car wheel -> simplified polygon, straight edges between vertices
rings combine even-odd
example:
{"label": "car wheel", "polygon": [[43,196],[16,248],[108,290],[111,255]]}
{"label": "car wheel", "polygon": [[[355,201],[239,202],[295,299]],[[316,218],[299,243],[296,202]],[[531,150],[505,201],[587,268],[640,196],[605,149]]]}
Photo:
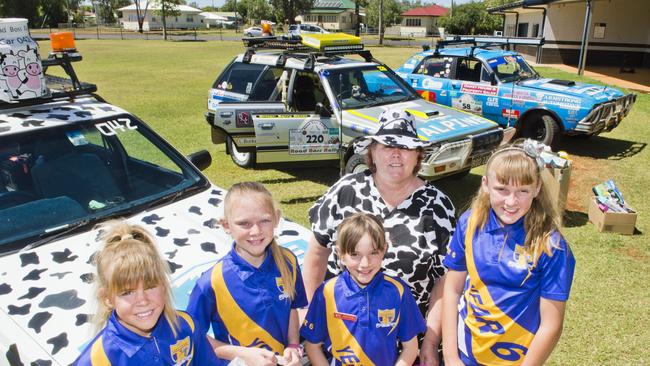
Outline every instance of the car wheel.
{"label": "car wheel", "polygon": [[238,151],[236,146],[229,136],[227,139],[227,148],[230,154],[232,161],[237,165],[244,168],[251,168],[255,166],[256,162],[256,154],[253,152],[242,152]]}
{"label": "car wheel", "polygon": [[368,169],[364,156],[359,154],[355,154],[350,157],[346,163],[345,172],[346,174],[353,173],[357,173],[362,172]]}
{"label": "car wheel", "polygon": [[541,142],[549,146],[555,146],[559,141],[561,132],[558,124],[554,118],[547,114],[536,114],[524,120],[521,129],[520,136],[526,138],[530,138]]}

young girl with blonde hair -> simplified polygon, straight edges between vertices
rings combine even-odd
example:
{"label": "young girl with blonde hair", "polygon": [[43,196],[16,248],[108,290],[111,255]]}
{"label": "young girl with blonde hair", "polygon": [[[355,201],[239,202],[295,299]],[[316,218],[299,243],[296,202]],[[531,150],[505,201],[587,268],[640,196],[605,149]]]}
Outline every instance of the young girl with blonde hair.
{"label": "young girl with blonde hair", "polygon": [[487,163],[486,172],[470,209],[461,216],[450,244],[450,250],[443,263],[449,270],[446,276],[443,299],[443,351],[446,365],[542,365],[550,355],[561,335],[565,310],[571,287],[575,264],[573,254],[559,231],[560,221],[556,210],[549,197],[541,174],[544,164],[540,156],[542,146],[531,140],[524,140],[495,152]]}
{"label": "young girl with blonde hair", "polygon": [[269,191],[261,184],[253,182],[242,182],[232,186],[224,199],[224,216],[220,223],[234,241],[232,250],[201,276],[191,294],[187,311],[197,320],[197,324],[206,332],[212,326],[214,339],[210,338],[218,357],[225,360],[231,360],[237,357],[250,366],[274,366],[279,361],[285,364],[296,366],[300,364],[301,350],[299,344],[299,321],[296,309],[307,305],[301,273],[295,255],[288,250],[279,246],[273,233],[280,220],[280,211],[276,206]]}
{"label": "young girl with blonde hair", "polygon": [[75,363],[77,365],[142,365],[146,364],[169,365],[195,365],[214,364],[218,361],[204,334],[197,331],[193,320],[187,313],[175,310],[172,304],[172,299],[168,265],[161,257],[151,236],[144,228],[124,222],[113,221],[102,226],[103,233],[101,237],[104,244],[94,257],[94,261],[97,268],[97,299],[98,307],[97,318],[100,332],[87,346]]}

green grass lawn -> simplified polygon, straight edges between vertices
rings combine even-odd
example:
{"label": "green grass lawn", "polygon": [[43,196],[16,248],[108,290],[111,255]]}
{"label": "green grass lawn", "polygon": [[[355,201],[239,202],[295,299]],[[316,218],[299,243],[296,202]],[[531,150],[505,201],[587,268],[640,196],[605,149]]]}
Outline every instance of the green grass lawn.
{"label": "green grass lawn", "polygon": [[[644,311],[650,307],[650,291],[645,286],[649,282],[650,250],[645,232],[650,229],[648,216],[643,214],[650,212],[644,193],[650,178],[649,166],[650,158],[646,144],[650,139],[650,95],[640,94],[632,112],[615,131],[589,139],[570,139],[561,147],[574,157],[574,170],[564,233],[577,257],[577,267],[573,289],[567,310],[564,334],[549,363],[555,365],[637,365],[650,363],[650,328]],[[82,80],[97,83],[100,94],[109,101],[134,113],[156,129],[160,134],[186,154],[205,148],[213,154],[213,164],[205,172],[214,183],[225,188],[238,181],[255,180],[267,185],[281,205],[286,217],[307,226],[307,209],[337,178],[338,168],[244,170],[235,166],[224,152],[224,145],[213,146],[205,117],[207,91],[213,81],[234,55],[243,51],[242,44],[233,42],[187,42],[86,40],[76,42],[85,60],[74,67]],[[636,236],[598,233],[588,221],[585,206],[592,185],[613,177],[627,200],[639,211]],[[460,181],[436,183],[440,188],[451,196],[458,208],[462,207],[479,185],[481,168]],[[374,55],[392,67],[397,67],[419,48],[371,47]],[[540,67],[541,75],[559,78],[594,81],[552,69]],[[42,44],[42,52],[46,53],[48,45]]]}

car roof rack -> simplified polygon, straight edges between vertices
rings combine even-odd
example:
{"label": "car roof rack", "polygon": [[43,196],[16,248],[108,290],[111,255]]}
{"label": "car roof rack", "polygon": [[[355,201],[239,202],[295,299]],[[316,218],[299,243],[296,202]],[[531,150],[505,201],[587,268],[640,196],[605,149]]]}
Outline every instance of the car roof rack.
{"label": "car roof rack", "polygon": [[283,50],[276,64],[278,66],[283,66],[289,56],[300,58],[306,58],[305,65],[305,69],[313,69],[316,59],[321,56],[330,57],[355,54],[361,56],[366,62],[377,61],[373,57],[369,50],[364,50],[364,45],[360,43],[360,39],[356,37],[340,33],[342,34],[318,34],[303,36],[293,36],[289,37],[285,36],[250,37],[242,38],[246,48],[242,61],[248,64],[257,50]]}
{"label": "car roof rack", "polygon": [[[438,55],[440,49],[452,45],[471,45],[471,49],[470,56],[473,56],[476,48],[481,48],[500,47],[503,49],[509,49],[511,45],[522,45],[541,46],[545,44],[545,37],[537,38],[514,37],[482,36],[448,36],[443,40],[436,43],[434,54]],[[427,44],[427,49],[422,48],[426,51],[429,49]]]}
{"label": "car roof rack", "polygon": [[[11,109],[24,106],[36,105],[62,99],[74,99],[79,96],[84,95],[90,95],[98,90],[95,84],[83,82],[79,80],[72,66],[72,62],[82,61],[82,56],[77,52],[53,52],[48,55],[48,58],[41,60],[43,71],[48,89],[49,93],[43,96],[34,98],[0,102],[0,109]],[[69,78],[50,75],[45,74],[47,68],[53,66],[61,66]],[[97,96],[94,97],[101,99]]]}

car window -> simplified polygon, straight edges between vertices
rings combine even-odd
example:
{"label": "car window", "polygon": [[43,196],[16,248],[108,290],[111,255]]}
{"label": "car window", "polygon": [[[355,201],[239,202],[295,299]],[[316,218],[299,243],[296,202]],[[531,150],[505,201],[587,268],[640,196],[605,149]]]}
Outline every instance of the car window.
{"label": "car window", "polygon": [[459,58],[456,69],[456,79],[475,82],[479,82],[481,77],[481,71],[482,63],[478,60],[470,58]]}
{"label": "car window", "polygon": [[415,73],[422,74],[430,76],[444,78],[448,78],[451,70],[452,58],[448,57],[440,57],[433,56],[424,59],[420,64],[415,72]]}
{"label": "car window", "polygon": [[329,105],[325,92],[318,76],[312,72],[298,71],[294,77],[292,93],[292,104],[295,111],[315,111],[317,103],[322,103],[324,106]]}
{"label": "car window", "polygon": [[412,93],[406,86],[401,78],[392,73],[389,73],[387,68],[381,64],[376,66],[358,67],[342,69],[332,70],[326,73],[328,83],[332,91],[337,97],[341,106],[346,110],[351,109],[365,108],[373,106],[389,104],[419,98],[416,94]]}
{"label": "car window", "polygon": [[[269,101],[275,90],[281,87],[278,83],[283,71],[282,69],[275,67],[267,67],[264,71],[261,76],[255,84],[250,94],[249,101]],[[278,93],[275,93],[279,99],[282,96]]]}
{"label": "car window", "polygon": [[27,239],[39,236],[47,236],[51,229],[82,220],[92,223],[108,216],[127,215],[135,207],[148,206],[170,194],[183,192],[190,187],[207,185],[207,181],[166,143],[146,126],[130,115],[122,115],[111,118],[93,121],[84,124],[37,130],[28,134],[0,136],[0,170],[0,255],[33,241]]}
{"label": "car window", "polygon": [[[258,79],[263,80],[263,85],[269,88],[275,75],[279,76],[282,73],[277,74],[272,71],[270,76],[266,73],[268,66],[264,65],[253,64],[238,62],[234,62],[230,66],[213,85],[213,88],[246,95],[251,96]],[[255,88],[256,92],[254,94],[255,99],[247,99],[250,100],[266,100],[273,90],[272,88],[268,93],[260,92]]]}
{"label": "car window", "polygon": [[522,56],[517,55],[515,56],[504,56],[488,60],[488,63],[494,72],[495,72],[498,79],[504,82],[510,82],[534,76],[538,73],[526,62]]}
{"label": "car window", "polygon": [[296,25],[292,25],[289,27],[289,31],[294,31],[298,29],[298,26]]}

